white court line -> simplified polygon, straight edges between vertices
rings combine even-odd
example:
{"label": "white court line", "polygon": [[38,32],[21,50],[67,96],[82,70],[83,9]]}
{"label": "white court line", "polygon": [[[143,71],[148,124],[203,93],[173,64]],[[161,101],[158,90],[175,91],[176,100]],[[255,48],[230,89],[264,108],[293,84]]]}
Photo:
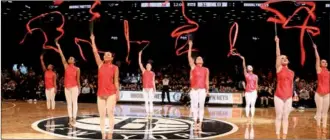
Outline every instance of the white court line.
{"label": "white court line", "polygon": [[1,111],[8,110],[12,108],[16,107],[16,104],[11,102],[1,102],[4,103],[11,103],[13,105],[10,107],[6,108],[2,108]]}

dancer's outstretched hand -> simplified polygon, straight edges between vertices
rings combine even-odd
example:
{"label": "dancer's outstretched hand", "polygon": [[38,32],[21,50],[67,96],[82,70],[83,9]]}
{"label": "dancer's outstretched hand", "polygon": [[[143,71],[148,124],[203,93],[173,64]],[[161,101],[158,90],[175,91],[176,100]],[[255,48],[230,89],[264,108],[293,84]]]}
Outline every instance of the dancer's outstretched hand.
{"label": "dancer's outstretched hand", "polygon": [[95,38],[94,34],[91,34],[90,38],[91,40],[95,40]]}
{"label": "dancer's outstretched hand", "polygon": [[192,47],[193,43],[192,40],[189,40],[188,43],[189,47]]}
{"label": "dancer's outstretched hand", "polygon": [[278,43],[279,41],[279,39],[276,35],[275,37],[275,42]]}

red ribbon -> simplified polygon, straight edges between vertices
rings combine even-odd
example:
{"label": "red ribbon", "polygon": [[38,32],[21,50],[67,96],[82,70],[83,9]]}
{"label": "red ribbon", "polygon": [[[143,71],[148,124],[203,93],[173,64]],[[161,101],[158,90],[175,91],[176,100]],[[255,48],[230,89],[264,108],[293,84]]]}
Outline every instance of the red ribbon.
{"label": "red ribbon", "polygon": [[[31,34],[32,32],[37,30],[41,31],[44,37],[43,49],[51,49],[57,52],[59,52],[59,50],[52,46],[48,45],[46,45],[48,41],[48,38],[45,32],[40,28],[33,28],[34,29],[30,30]],[[23,39],[20,43],[21,44],[23,44],[25,39],[26,38],[28,34],[26,33]]]}
{"label": "red ribbon", "polygon": [[126,39],[127,47],[127,52],[126,61],[129,65],[130,63],[130,61],[128,59],[130,51],[130,46],[129,31],[129,24],[127,20],[124,20],[124,34]]}
{"label": "red ribbon", "polygon": [[124,34],[126,39],[127,47],[127,52],[126,61],[129,65],[130,64],[130,60],[127,58],[129,58],[130,50],[130,43],[135,43],[139,44],[139,45],[144,43],[146,44],[142,50],[143,51],[148,45],[149,47],[150,41],[146,40],[138,41],[130,41],[129,36],[129,24],[127,20],[124,20]]}
{"label": "red ribbon", "polygon": [[[312,26],[308,26],[308,22],[310,18],[314,21],[316,20],[316,17],[314,12],[316,8],[316,6],[314,2],[298,2],[296,3],[303,4],[313,7],[311,8],[309,8],[305,6],[300,7],[296,9],[292,15],[288,18],[284,17],[279,11],[274,9],[274,8],[267,7],[266,4],[280,2],[282,1],[274,0],[270,0],[272,1],[265,2],[261,7],[261,9],[272,12],[278,16],[280,18],[279,19],[271,17],[269,17],[267,21],[269,22],[273,22],[282,24],[282,28],[284,29],[288,29],[297,28],[301,29],[300,36],[301,64],[303,67],[305,62],[306,56],[305,57],[304,39],[305,31],[312,34],[312,36],[316,36],[320,34],[320,29],[317,27]],[[289,26],[287,25],[294,15],[304,9],[308,12],[308,16],[305,19],[302,25],[298,26]]]}
{"label": "red ribbon", "polygon": [[91,19],[90,20],[90,21],[94,21],[96,19],[100,18],[101,14],[100,16],[100,13],[91,11],[98,5],[101,5],[101,1],[99,0],[95,0],[95,1],[91,7],[89,11],[89,13],[93,15]]}
{"label": "red ribbon", "polygon": [[266,20],[269,22],[279,23],[282,24],[286,21],[286,17],[281,13],[277,10],[273,8],[269,7],[269,4],[274,3],[283,2],[279,0],[270,0],[266,2],[261,5],[260,8],[266,11],[269,11],[277,15],[278,17],[279,18],[270,17]]}
{"label": "red ribbon", "polygon": [[30,27],[30,23],[35,20],[39,18],[42,18],[48,15],[53,14],[57,14],[61,15],[62,23],[59,27],[58,27],[55,29],[61,33],[58,37],[57,36],[55,40],[57,41],[64,35],[64,31],[63,28],[65,23],[65,19],[63,15],[64,14],[60,14],[62,13],[58,11],[52,11],[54,12],[45,13],[35,17],[29,20],[26,25],[27,32],[24,37],[20,43],[21,44],[23,44],[26,38],[27,34],[32,34],[32,32],[36,30],[40,30],[43,33],[45,40],[43,47],[45,49],[52,49],[56,51],[57,52],[59,52],[58,49],[52,46],[46,45],[48,41],[48,38],[46,33],[40,28],[35,28],[31,29]]}
{"label": "red ribbon", "polygon": [[150,43],[151,42],[147,40],[144,40],[140,41],[130,41],[130,43],[136,43],[140,45],[145,43],[146,45],[141,49],[142,51],[147,47],[148,47]]}
{"label": "red ribbon", "polygon": [[[236,49],[234,48],[236,41],[238,33],[239,27],[237,23],[235,21],[234,23],[231,27],[229,32],[229,36],[230,50],[227,56],[228,57],[233,54],[233,53]],[[232,40],[232,32],[234,27],[236,28],[234,37]]]}
{"label": "red ribbon", "polygon": [[162,5],[162,6],[166,6],[167,3],[169,3],[169,0],[165,0],[164,4],[163,2]]}
{"label": "red ribbon", "polygon": [[54,5],[58,6],[59,5],[63,3],[63,0],[54,0]]}
{"label": "red ribbon", "polygon": [[[75,37],[74,39],[75,43],[78,47],[80,54],[84,61],[88,61],[87,60],[84,55],[81,47],[79,43],[80,42],[88,43],[92,48],[92,45],[90,41]],[[103,51],[97,51],[100,53],[106,53]]]}
{"label": "red ribbon", "polygon": [[[87,60],[84,55],[83,52],[83,51],[79,43],[80,42],[88,43],[92,48],[92,43],[90,41],[86,40],[76,37],[75,36],[75,40],[74,38],[75,43],[78,47],[80,54],[84,61],[88,61]],[[93,15],[91,19],[88,21],[92,22],[96,19],[100,18],[100,14],[98,12],[94,12],[92,11],[97,5],[101,5],[101,4],[100,0],[95,0],[95,1],[89,10],[89,13]],[[105,53],[102,51],[97,51],[100,53]],[[92,28],[91,30],[93,30]]]}
{"label": "red ribbon", "polygon": [[[198,30],[199,26],[198,23],[188,18],[185,14],[185,8],[183,0],[182,3],[182,13],[184,17],[188,22],[189,23],[188,25],[184,25],[177,28],[173,31],[172,30],[171,36],[172,38],[176,38],[175,45],[175,50],[177,47],[179,37],[183,35],[183,34],[187,34],[192,33]],[[176,50],[176,55],[179,56],[183,54],[188,52],[188,50],[181,52],[180,52],[188,43],[188,39],[185,44]],[[181,31],[179,31],[185,28],[187,28],[189,27],[192,29],[188,29]],[[192,51],[199,51],[196,49],[192,49]]]}

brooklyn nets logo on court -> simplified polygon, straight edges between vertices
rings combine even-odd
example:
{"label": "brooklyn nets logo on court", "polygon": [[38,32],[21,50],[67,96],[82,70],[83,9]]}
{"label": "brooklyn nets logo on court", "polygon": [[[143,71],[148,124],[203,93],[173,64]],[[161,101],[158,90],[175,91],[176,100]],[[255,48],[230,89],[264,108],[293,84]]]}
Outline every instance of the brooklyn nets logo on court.
{"label": "brooklyn nets logo on court", "polygon": [[[192,128],[192,120],[186,117],[174,118],[152,117],[154,118],[147,119],[144,117],[126,116],[120,117],[116,116],[115,121],[115,129],[113,133],[113,139],[208,139],[228,135],[237,131],[238,130],[237,126],[231,123],[217,120],[204,119],[203,124],[202,131],[198,133],[194,132]],[[96,115],[86,115],[84,116],[79,116],[76,123],[75,127],[70,128],[67,124],[68,122],[68,117],[64,117],[50,118],[42,120],[37,121],[32,124],[32,128],[40,132],[55,136],[67,138],[79,138],[100,139],[101,135],[99,123],[99,117]],[[109,123],[107,119],[106,124]]]}

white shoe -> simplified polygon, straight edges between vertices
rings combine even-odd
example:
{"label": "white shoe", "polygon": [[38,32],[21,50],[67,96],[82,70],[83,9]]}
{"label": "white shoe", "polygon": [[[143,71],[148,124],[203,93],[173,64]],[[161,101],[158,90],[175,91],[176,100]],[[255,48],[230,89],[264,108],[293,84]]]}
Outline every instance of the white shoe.
{"label": "white shoe", "polygon": [[37,102],[36,98],[35,100],[34,98],[34,102]]}

